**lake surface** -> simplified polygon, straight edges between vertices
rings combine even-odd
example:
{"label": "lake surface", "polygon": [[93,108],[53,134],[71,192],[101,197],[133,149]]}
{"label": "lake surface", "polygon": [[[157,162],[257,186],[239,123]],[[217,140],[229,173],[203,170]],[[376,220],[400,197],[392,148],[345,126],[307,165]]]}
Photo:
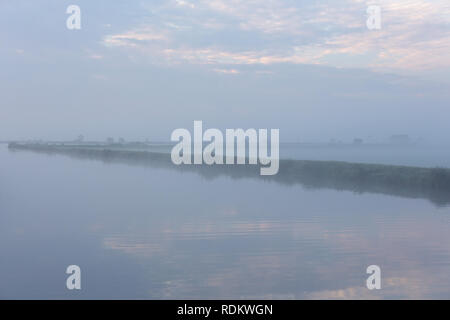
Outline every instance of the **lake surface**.
{"label": "lake surface", "polygon": [[290,144],[280,144],[280,156],[284,158],[306,160],[342,161],[360,163],[369,163],[393,165],[400,165],[424,167],[445,167],[450,168],[450,146],[416,145],[340,145],[312,145]]}
{"label": "lake surface", "polygon": [[[288,185],[260,179],[245,178],[237,179],[226,176],[207,178],[196,173],[161,168],[78,159],[59,155],[49,155],[23,151],[9,151],[6,145],[0,145],[0,298],[72,299],[76,298],[201,299],[333,299],[450,298],[450,207],[436,205],[425,199],[409,199],[396,196],[324,189],[306,189],[299,185]],[[80,265],[82,272],[82,291],[66,290],[66,267],[73,264]],[[370,265],[380,265],[382,275],[382,290],[366,289],[366,268]]]}
{"label": "lake surface", "polygon": [[[333,161],[342,161],[356,163],[362,163],[411,166],[424,167],[443,167],[450,168],[450,146],[440,145],[397,145],[391,144],[368,145],[338,144],[334,145],[326,144],[310,144],[288,143],[280,143],[280,159],[308,160]],[[118,150],[127,150],[138,151],[147,150],[151,152],[164,153],[170,153],[173,145],[169,143],[148,145],[144,148],[134,148],[131,146],[119,146]]]}

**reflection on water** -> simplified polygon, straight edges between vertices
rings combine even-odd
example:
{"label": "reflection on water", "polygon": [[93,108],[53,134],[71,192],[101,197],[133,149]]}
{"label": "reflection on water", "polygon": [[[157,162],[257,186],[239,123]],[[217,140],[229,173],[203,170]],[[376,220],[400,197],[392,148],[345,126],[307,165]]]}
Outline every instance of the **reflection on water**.
{"label": "reflection on water", "polygon": [[[10,152],[2,146],[0,152],[0,286],[0,298],[293,298],[450,298],[450,207],[437,207],[426,200],[405,198],[379,194],[356,194],[352,192],[327,189],[306,189],[298,184],[279,184],[260,179],[233,179],[224,174],[210,180],[194,172],[170,170],[164,168],[85,161],[66,157],[25,152]],[[82,291],[74,292],[65,289],[65,268],[70,264],[78,264],[82,269]],[[382,290],[370,291],[365,287],[366,266],[378,264],[382,270]]]}
{"label": "reflection on water", "polygon": [[195,172],[209,179],[224,175],[234,178],[258,178],[284,184],[300,184],[307,188],[330,188],[338,190],[347,190],[362,193],[366,192],[377,193],[413,198],[423,198],[428,199],[437,205],[444,206],[450,204],[450,168],[429,168],[341,162],[331,161],[317,161],[280,159],[280,171],[275,175],[261,176],[256,165],[174,165],[170,158],[170,153],[160,153],[146,152],[95,146],[86,147],[34,144],[10,144],[9,149],[14,152],[23,150],[49,154],[63,154],[75,158],[99,160],[105,163],[119,163],[131,165],[148,166],[155,168],[167,168],[180,171]]}

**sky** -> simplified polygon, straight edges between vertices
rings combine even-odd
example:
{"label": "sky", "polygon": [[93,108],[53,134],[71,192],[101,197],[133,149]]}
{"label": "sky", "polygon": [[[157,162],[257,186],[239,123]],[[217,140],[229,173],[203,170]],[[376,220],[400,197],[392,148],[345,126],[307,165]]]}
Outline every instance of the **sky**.
{"label": "sky", "polygon": [[[49,1],[0,0],[0,140],[19,139],[73,139],[82,134],[89,140],[103,140],[107,137],[123,137],[128,140],[150,140],[169,141],[172,130],[179,128],[193,129],[193,120],[202,120],[205,128],[279,128],[281,141],[294,142],[364,139],[368,141],[384,141],[392,134],[408,134],[416,140],[450,143],[448,120],[450,101],[450,2],[446,0],[380,0],[376,1],[342,0],[317,1],[219,0],[120,1],[94,0]],[[69,30],[66,25],[68,5],[79,5],[81,12],[81,30]],[[367,26],[367,8],[372,5],[381,7],[381,29],[370,30]]]}

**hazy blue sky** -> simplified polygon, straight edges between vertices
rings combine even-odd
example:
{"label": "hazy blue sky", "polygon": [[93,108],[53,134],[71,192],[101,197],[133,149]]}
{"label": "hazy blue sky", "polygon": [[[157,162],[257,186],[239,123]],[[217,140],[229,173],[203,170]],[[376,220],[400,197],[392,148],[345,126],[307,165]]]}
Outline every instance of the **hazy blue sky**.
{"label": "hazy blue sky", "polygon": [[[192,128],[193,120],[203,120],[205,127],[231,128],[235,127],[280,128],[281,141],[299,141],[364,138],[380,140],[397,133],[405,133],[428,140],[450,141],[449,117],[450,93],[450,0],[397,0],[362,1],[356,0],[304,1],[238,0],[108,1],[104,0],[68,1],[47,1],[0,0],[0,139],[42,138],[47,139],[71,139],[82,133],[88,139],[103,139],[108,136],[141,139],[168,140],[173,129],[181,127]],[[367,5],[379,5],[382,10],[382,30],[370,30],[366,27]],[[66,7],[75,3],[81,7],[81,30],[67,30],[66,25]]]}

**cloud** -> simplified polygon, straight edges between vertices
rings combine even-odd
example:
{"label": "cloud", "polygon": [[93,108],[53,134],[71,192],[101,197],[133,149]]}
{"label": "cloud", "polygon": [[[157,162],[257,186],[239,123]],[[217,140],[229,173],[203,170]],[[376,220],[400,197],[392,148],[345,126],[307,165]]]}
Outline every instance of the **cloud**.
{"label": "cloud", "polygon": [[182,0],[175,0],[178,5],[181,6],[186,6],[191,8],[195,8],[195,5],[189,2]]}
{"label": "cloud", "polygon": [[103,39],[103,43],[107,46],[116,46],[131,47],[146,46],[149,42],[156,41],[167,40],[165,33],[156,32],[152,29],[147,27],[148,28],[143,28],[125,32],[125,33],[111,35],[107,36]]}
{"label": "cloud", "polygon": [[[447,0],[438,0],[431,2],[420,0],[378,1],[340,0],[330,3],[318,2],[299,5],[291,1],[235,0],[201,0],[193,3],[182,0],[178,0],[162,5],[146,6],[147,11],[151,13],[151,18],[140,26],[104,37],[102,43],[109,47],[120,47],[130,50],[137,50],[147,57],[159,57],[156,61],[164,63],[221,64],[275,64],[282,63],[305,64],[318,64],[339,67],[353,66],[378,70],[411,70],[416,71],[450,67],[448,56],[450,45],[450,6]],[[371,4],[380,5],[382,12],[382,30],[368,30],[366,26],[367,6]]]}
{"label": "cloud", "polygon": [[239,74],[240,72],[239,70],[235,69],[214,69],[215,72],[225,74]]}
{"label": "cloud", "polygon": [[99,60],[103,59],[103,56],[99,54],[93,54],[89,55],[89,57],[90,59]]}

